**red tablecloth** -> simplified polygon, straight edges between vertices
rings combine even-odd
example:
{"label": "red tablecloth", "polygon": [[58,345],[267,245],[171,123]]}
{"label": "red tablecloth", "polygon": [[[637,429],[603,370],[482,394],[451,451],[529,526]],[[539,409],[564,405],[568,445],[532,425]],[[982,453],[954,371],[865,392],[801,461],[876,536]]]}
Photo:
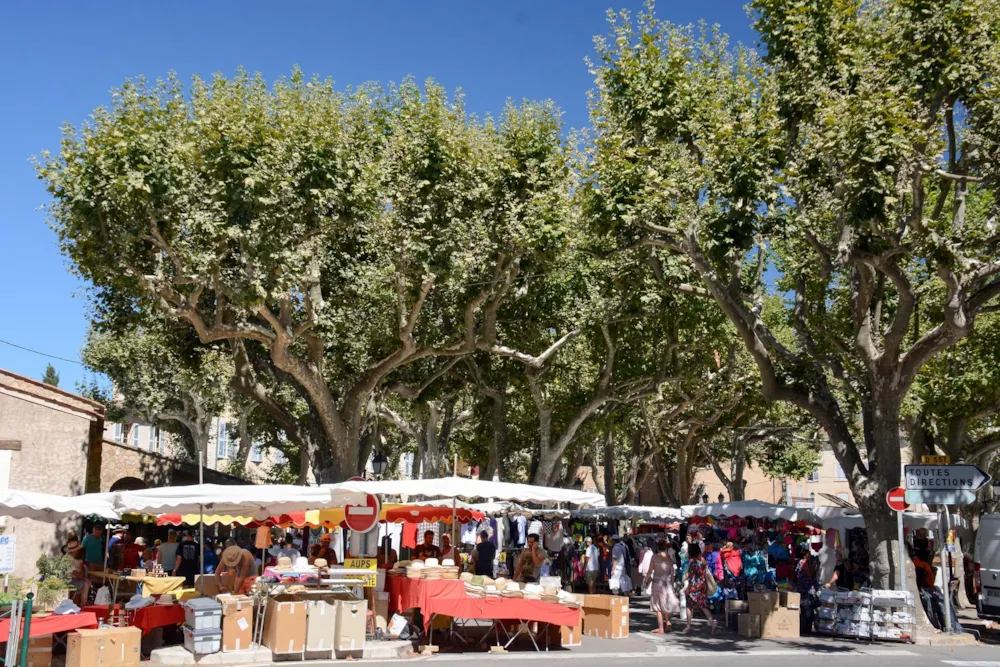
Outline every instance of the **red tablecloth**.
{"label": "red tablecloth", "polygon": [[[130,625],[138,627],[144,636],[151,630],[158,627],[166,627],[183,623],[185,618],[183,606],[179,605],[157,605],[153,604],[135,611],[131,619]],[[101,622],[108,617],[108,605],[90,605],[84,608],[84,612],[93,612]]]}
{"label": "red tablecloth", "polygon": [[391,575],[386,577],[386,588],[389,593],[389,606],[391,613],[419,607],[424,617],[425,631],[433,614],[441,614],[465,619],[519,620],[544,622],[562,626],[576,626],[579,621],[580,611],[560,604],[520,598],[502,598],[496,597],[476,598],[466,595],[463,582],[452,580],[427,581]]}
{"label": "red tablecloth", "polygon": [[[91,612],[83,611],[77,614],[53,615],[42,617],[32,617],[30,628],[30,638],[43,636],[61,632],[66,632],[81,628],[96,628],[98,624],[97,616]],[[10,629],[10,619],[2,619],[0,623],[0,637],[8,637]]]}

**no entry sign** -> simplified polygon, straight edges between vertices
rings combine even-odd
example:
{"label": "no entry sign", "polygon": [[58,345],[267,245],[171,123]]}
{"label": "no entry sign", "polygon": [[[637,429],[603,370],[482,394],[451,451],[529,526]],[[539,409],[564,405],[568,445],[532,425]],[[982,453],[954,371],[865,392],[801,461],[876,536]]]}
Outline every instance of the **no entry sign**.
{"label": "no entry sign", "polygon": [[[365,533],[373,529],[377,524],[380,512],[380,504],[378,498],[374,495],[370,494],[366,494],[366,501],[364,505],[347,505],[344,509],[344,521],[347,527],[359,533]],[[352,478],[347,481],[361,481],[361,478]]]}
{"label": "no entry sign", "polygon": [[897,512],[903,512],[907,506],[905,500],[905,490],[901,487],[897,487],[887,492],[886,499],[889,508]]}

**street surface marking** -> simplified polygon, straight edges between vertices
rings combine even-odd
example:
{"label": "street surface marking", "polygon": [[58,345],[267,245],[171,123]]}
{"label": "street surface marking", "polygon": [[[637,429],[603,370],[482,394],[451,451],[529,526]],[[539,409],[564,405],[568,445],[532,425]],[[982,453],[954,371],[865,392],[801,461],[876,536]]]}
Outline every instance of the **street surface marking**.
{"label": "street surface marking", "polygon": [[946,660],[942,663],[952,665],[955,667],[1000,667],[1000,662],[970,661],[952,661]]}
{"label": "street surface marking", "polygon": [[[754,657],[763,656],[806,656],[815,655],[833,658],[840,657],[878,656],[883,657],[912,657],[920,654],[904,650],[847,648],[839,652],[832,652],[828,649],[824,650],[798,649],[757,649],[717,651],[711,650],[677,649],[673,650],[660,646],[657,651],[608,653],[609,652],[580,652],[562,649],[546,652],[515,652],[503,654],[481,653],[460,653],[436,654],[432,656],[418,656],[407,658],[356,660],[367,664],[380,663],[396,663],[411,661],[455,661],[512,660],[587,659],[591,658],[658,659],[665,657],[682,657],[686,658],[709,657],[718,658],[721,653]],[[955,663],[956,667],[977,667],[981,664],[985,667],[1000,667],[1000,663]]]}

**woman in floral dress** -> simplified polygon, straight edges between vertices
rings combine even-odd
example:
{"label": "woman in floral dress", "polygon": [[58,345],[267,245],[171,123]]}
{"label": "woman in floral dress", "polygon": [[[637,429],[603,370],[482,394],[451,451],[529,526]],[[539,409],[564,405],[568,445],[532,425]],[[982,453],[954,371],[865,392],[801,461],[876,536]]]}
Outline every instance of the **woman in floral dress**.
{"label": "woman in floral dress", "polygon": [[686,591],[687,601],[687,624],[683,634],[690,634],[694,609],[699,608],[711,624],[711,634],[717,634],[717,624],[707,605],[707,581],[706,574],[707,566],[698,543],[691,543],[688,549],[688,559],[686,579],[687,583]]}

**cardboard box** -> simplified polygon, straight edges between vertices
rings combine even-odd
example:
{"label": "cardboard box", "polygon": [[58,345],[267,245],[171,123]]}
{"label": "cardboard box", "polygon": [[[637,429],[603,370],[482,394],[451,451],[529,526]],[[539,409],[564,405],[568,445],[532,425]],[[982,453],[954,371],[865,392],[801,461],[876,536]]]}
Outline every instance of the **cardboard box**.
{"label": "cardboard box", "polygon": [[316,598],[311,598],[306,601],[307,620],[306,641],[306,651],[323,651],[331,655],[334,649],[334,641],[336,633],[336,599],[324,597]]}
{"label": "cardboard box", "polygon": [[141,631],[136,627],[125,627],[127,628],[79,629],[69,634],[67,640],[66,667],[138,667],[140,660],[140,651]]}
{"label": "cardboard box", "polygon": [[385,630],[388,624],[389,618],[389,592],[378,592],[375,597],[373,608],[376,626],[380,629]]}
{"label": "cardboard box", "polygon": [[751,593],[748,594],[748,599],[749,613],[762,616],[767,616],[775,610],[779,608],[779,593],[773,592]]}
{"label": "cardboard box", "polygon": [[253,601],[247,595],[220,594],[215,598],[222,605],[222,629],[221,652],[228,652],[245,650],[249,648],[253,638]]}
{"label": "cardboard box", "polygon": [[745,601],[739,600],[727,599],[725,602],[725,610],[727,614],[732,613],[749,613],[749,603]]}
{"label": "cardboard box", "polygon": [[570,647],[574,647],[582,644],[582,626],[583,614],[581,613],[579,622],[574,626],[560,626],[552,624],[548,624],[547,629],[547,641],[550,646]]}
{"label": "cardboard box", "polygon": [[801,594],[796,592],[779,592],[779,603],[781,607],[792,609],[800,609]]}
{"label": "cardboard box", "polygon": [[583,629],[583,635],[611,639],[619,639],[628,637],[629,631],[629,601],[627,597],[607,595],[584,595],[581,612]]}
{"label": "cardboard box", "polygon": [[761,638],[798,638],[800,635],[800,628],[799,624],[800,618],[798,610],[783,608],[779,608],[761,619],[760,634]]}
{"label": "cardboard box", "polygon": [[295,596],[283,595],[269,598],[266,606],[262,639],[263,645],[271,649],[272,653],[280,655],[296,653],[300,654],[304,651],[307,626],[306,602],[298,600]]}
{"label": "cardboard box", "polygon": [[[219,582],[216,574],[210,575],[195,575],[194,580],[194,588],[201,593],[202,589],[202,582],[204,582],[204,588],[203,597],[216,597],[220,592]],[[231,591],[235,585],[235,573],[224,574],[229,591]]]}
{"label": "cardboard box", "polygon": [[743,613],[737,616],[738,633],[741,637],[754,638],[759,638],[761,635],[761,617],[755,614]]}
{"label": "cardboard box", "polygon": [[364,648],[367,629],[367,601],[354,599],[339,599],[336,603],[336,625],[334,643],[335,650],[339,652],[355,653],[359,655]]}
{"label": "cardboard box", "polygon": [[52,661],[52,648],[53,646],[52,635],[37,637],[29,640],[27,651],[27,667],[51,667]]}
{"label": "cardboard box", "polygon": [[234,613],[241,613],[247,608],[253,608],[253,600],[249,597],[245,595],[221,594],[216,597],[216,601],[222,605],[222,613],[224,617],[229,614]]}

